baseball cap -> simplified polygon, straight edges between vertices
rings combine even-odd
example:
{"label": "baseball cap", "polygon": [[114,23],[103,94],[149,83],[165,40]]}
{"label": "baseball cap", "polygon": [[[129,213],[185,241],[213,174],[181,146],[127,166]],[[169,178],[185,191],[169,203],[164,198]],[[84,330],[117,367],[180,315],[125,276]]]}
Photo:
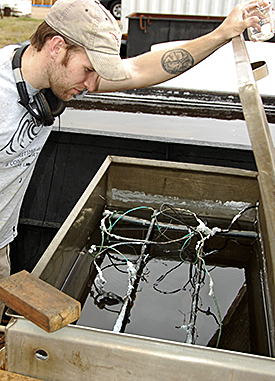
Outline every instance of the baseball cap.
{"label": "baseball cap", "polygon": [[57,0],[51,8],[46,16],[45,21],[48,25],[60,34],[74,43],[84,48],[93,67],[100,76],[107,80],[123,80],[129,78],[120,55],[121,33],[117,22],[108,10],[101,4],[99,0]]}

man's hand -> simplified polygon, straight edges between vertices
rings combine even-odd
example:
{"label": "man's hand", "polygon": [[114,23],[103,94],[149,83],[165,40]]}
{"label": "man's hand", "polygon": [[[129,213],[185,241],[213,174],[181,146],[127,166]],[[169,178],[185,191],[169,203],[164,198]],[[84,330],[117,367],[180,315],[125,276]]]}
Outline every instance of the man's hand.
{"label": "man's hand", "polygon": [[216,29],[221,35],[226,42],[237,36],[241,34],[245,29],[255,25],[259,22],[259,18],[257,16],[247,17],[248,13],[249,13],[255,9],[269,5],[269,2],[260,0],[259,1],[251,0],[253,1],[244,2],[237,5],[235,7],[232,11],[220,26]]}

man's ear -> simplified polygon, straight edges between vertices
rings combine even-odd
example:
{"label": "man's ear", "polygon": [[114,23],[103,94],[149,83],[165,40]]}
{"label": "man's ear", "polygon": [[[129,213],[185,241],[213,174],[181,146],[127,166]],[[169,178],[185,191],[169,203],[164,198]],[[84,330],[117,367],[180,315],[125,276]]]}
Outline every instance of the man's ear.
{"label": "man's ear", "polygon": [[59,54],[61,50],[65,45],[65,41],[64,40],[61,36],[57,35],[53,37],[49,40],[49,49],[51,57],[51,58],[55,59]]}

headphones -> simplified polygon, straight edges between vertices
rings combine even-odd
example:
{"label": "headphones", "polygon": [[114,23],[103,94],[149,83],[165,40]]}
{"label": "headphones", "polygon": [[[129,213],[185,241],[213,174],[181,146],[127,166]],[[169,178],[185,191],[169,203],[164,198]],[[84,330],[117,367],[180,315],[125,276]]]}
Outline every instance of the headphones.
{"label": "headphones", "polygon": [[49,126],[53,124],[54,118],[60,115],[65,109],[67,103],[57,98],[50,88],[42,90],[33,96],[33,101],[31,102],[27,91],[26,84],[22,76],[21,68],[21,64],[22,56],[24,52],[29,45],[29,43],[15,50],[12,61],[12,67],[14,75],[16,82],[17,89],[19,96],[18,103],[25,107],[34,118],[45,126]]}

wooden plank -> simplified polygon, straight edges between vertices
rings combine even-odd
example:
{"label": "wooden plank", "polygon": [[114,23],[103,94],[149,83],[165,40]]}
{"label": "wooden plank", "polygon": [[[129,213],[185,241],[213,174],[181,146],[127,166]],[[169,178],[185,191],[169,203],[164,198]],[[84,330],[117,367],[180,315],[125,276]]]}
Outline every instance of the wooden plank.
{"label": "wooden plank", "polygon": [[77,320],[81,314],[81,306],[79,302],[42,280],[24,270],[0,280],[0,297],[5,303],[8,306],[18,313],[22,315],[43,329],[48,332],[53,332]]}
{"label": "wooden plank", "polygon": [[0,380],[3,381],[40,381],[40,379],[35,378],[22,375],[14,373],[13,373],[6,371],[0,370]]}

